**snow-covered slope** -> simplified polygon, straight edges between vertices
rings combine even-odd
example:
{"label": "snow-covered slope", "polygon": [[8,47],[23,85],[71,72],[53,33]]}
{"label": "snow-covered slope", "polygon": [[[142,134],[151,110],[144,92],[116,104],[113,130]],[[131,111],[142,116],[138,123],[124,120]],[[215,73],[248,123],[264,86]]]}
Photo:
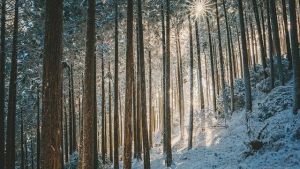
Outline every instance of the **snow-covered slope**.
{"label": "snow-covered slope", "polygon": [[[187,150],[187,140],[180,141],[180,133],[176,125],[173,132],[173,159],[174,163],[172,168],[185,169],[213,169],[217,168],[222,169],[277,169],[296,169],[300,169],[300,111],[296,116],[292,112],[292,83],[287,84],[289,85],[276,87],[268,94],[262,93],[254,89],[253,96],[253,112],[247,113],[243,110],[238,110],[234,112],[231,118],[226,120],[226,126],[224,120],[217,121],[211,113],[206,112],[204,121],[202,112],[195,113],[194,129],[193,150]],[[157,146],[152,149],[151,154],[151,168],[156,169],[165,168],[164,163],[164,159],[161,146]],[[259,150],[255,151],[250,148],[249,143],[256,140],[264,145]],[[143,168],[143,163],[134,161],[133,168]]]}

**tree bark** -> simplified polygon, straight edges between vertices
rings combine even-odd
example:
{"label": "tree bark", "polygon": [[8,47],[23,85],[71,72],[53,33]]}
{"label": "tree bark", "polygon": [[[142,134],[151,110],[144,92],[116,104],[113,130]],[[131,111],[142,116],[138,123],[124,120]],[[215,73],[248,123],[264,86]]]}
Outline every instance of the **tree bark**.
{"label": "tree bark", "polygon": [[192,31],[192,27],[191,22],[190,15],[188,15],[189,25],[189,33],[190,57],[190,112],[189,117],[190,115],[189,124],[189,130],[188,145],[188,149],[189,151],[192,147],[193,137],[193,61],[194,63],[193,56],[193,42]]}
{"label": "tree bark", "polygon": [[132,145],[132,126],[131,122],[132,110],[132,87],[134,78],[134,72],[133,65],[134,67],[133,48],[133,0],[127,0],[127,36],[126,57],[126,87],[125,104],[124,131],[125,129],[124,138],[124,169],[130,169],[131,167]]}
{"label": "tree bark", "polygon": [[273,50],[273,44],[272,31],[271,27],[270,10],[269,3],[267,0],[266,4],[267,8],[267,19],[268,35],[269,52],[270,64],[271,87],[273,89],[275,86],[275,72],[274,67]]}
{"label": "tree bark", "polygon": [[15,141],[15,136],[16,128],[15,130],[16,114],[16,100],[17,94],[16,96],[17,88],[17,57],[18,29],[18,13],[19,15],[18,9],[19,1],[17,0],[15,2],[15,14],[14,19],[13,38],[13,42],[11,62],[10,82],[9,87],[9,96],[8,105],[7,126],[7,133],[6,140],[7,138],[6,145],[6,168],[15,168],[15,158],[16,154]]}
{"label": "tree bark", "polygon": [[[287,17],[286,6],[286,2],[285,0],[281,0],[282,6],[282,11],[284,26],[285,35],[286,47],[287,53],[287,57],[289,61],[289,67],[287,68],[292,69],[292,59],[291,52],[290,37],[288,26]],[[297,27],[297,24],[296,25]]]}
{"label": "tree bark", "polygon": [[96,148],[94,143],[95,139],[95,131],[94,127],[95,127],[94,121],[95,117],[95,96],[94,94],[96,89],[95,82],[95,76],[96,72],[95,67],[96,62],[95,45],[96,40],[95,33],[95,4],[96,6],[95,0],[88,0],[87,19],[86,42],[86,47],[85,70],[84,86],[83,109],[83,141],[82,146],[83,144],[82,155],[82,164],[81,169],[95,169],[95,155]]}
{"label": "tree bark", "polygon": [[6,54],[5,50],[6,44],[5,40],[6,24],[5,26],[6,20],[6,0],[2,0],[1,3],[2,1],[1,7],[2,5],[1,12],[1,33],[0,38],[1,42],[0,51],[0,166],[4,166],[5,156],[5,145],[4,118],[5,110],[4,112],[5,102],[5,72]]}
{"label": "tree bark", "polygon": [[119,94],[118,96],[119,86],[119,79],[118,75],[119,71],[119,65],[118,67],[119,61],[119,54],[118,35],[119,35],[118,30],[118,7],[118,0],[115,0],[115,59],[114,86],[114,169],[119,169],[119,150],[118,152],[119,146],[119,121],[118,108],[119,102],[118,103]]}
{"label": "tree bark", "polygon": [[61,161],[62,154],[61,149],[62,148],[61,141],[62,134],[61,131],[61,120],[63,96],[62,95],[62,63],[61,65],[63,48],[62,44],[63,22],[63,0],[47,0],[46,3],[45,35],[45,50],[44,54],[43,75],[43,93],[42,97],[43,103],[42,124],[41,145],[41,168],[59,169],[63,168]]}
{"label": "tree bark", "polygon": [[291,50],[293,61],[294,82],[294,102],[293,111],[295,115],[300,108],[300,71],[299,67],[300,63],[299,54],[298,41],[297,26],[297,22],[296,7],[295,0],[289,0],[289,10],[291,29],[290,28],[291,36]]}
{"label": "tree bark", "polygon": [[198,67],[199,77],[199,88],[200,92],[199,90],[200,100],[200,107],[202,111],[204,108],[204,99],[203,92],[202,75],[202,70],[201,59],[200,55],[201,57],[200,48],[200,37],[199,32],[198,23],[196,20],[195,24],[195,28],[196,32],[195,31],[196,36],[197,52]]}

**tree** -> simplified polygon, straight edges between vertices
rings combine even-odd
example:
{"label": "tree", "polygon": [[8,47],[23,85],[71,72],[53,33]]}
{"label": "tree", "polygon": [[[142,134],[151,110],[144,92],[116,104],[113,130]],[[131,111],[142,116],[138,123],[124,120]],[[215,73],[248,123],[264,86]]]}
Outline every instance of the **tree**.
{"label": "tree", "polygon": [[292,69],[292,61],[291,50],[290,39],[289,35],[290,37],[288,26],[287,17],[286,6],[286,2],[285,0],[281,0],[282,8],[282,13],[284,25],[285,37],[286,47],[287,53],[287,57],[289,61],[289,67],[287,68]]}
{"label": "tree", "polygon": [[119,121],[118,108],[119,102],[118,103],[119,94],[118,96],[119,86],[119,79],[118,75],[119,71],[119,65],[118,67],[119,61],[119,54],[118,35],[118,0],[115,0],[115,56],[114,83],[114,169],[119,169],[119,153],[118,149],[119,147]]}
{"label": "tree", "polygon": [[166,144],[165,149],[166,147],[166,158],[165,162],[167,167],[170,167],[172,164],[172,159],[171,140],[171,132],[170,105],[170,60],[170,0],[167,0],[166,3],[166,63],[165,67],[166,73],[166,98],[165,102],[166,106],[165,113],[165,124],[164,128],[166,136],[165,138],[166,138],[165,142]]}
{"label": "tree", "polygon": [[126,57],[126,89],[125,100],[125,104],[124,131],[125,129],[124,138],[124,155],[123,153],[124,159],[124,169],[130,169],[131,167],[132,145],[131,139],[132,141],[132,126],[131,122],[132,114],[132,87],[134,78],[134,73],[133,68],[134,64],[133,53],[133,0],[127,0],[127,36]]}
{"label": "tree", "polygon": [[298,43],[297,21],[296,8],[295,0],[289,0],[289,8],[290,22],[291,44],[291,52],[293,60],[294,84],[294,104],[293,111],[295,115],[300,108],[300,71],[299,67],[300,63]]}
{"label": "tree", "polygon": [[25,160],[24,155],[24,139],[23,135],[24,137],[24,132],[23,130],[24,126],[23,121],[24,123],[23,118],[23,110],[21,110],[21,123],[20,136],[21,134],[20,138],[21,137],[20,141],[21,145],[21,169],[24,169]]}
{"label": "tree", "polygon": [[275,2],[277,1],[272,0],[268,0],[269,2],[270,13],[272,28],[273,41],[274,41],[275,52],[277,60],[277,66],[278,70],[277,71],[279,76],[279,80],[281,85],[284,85],[284,83],[283,69],[282,65],[281,52],[280,39],[278,27],[277,15],[276,11],[276,7]]}
{"label": "tree", "polygon": [[223,92],[222,93],[223,102],[224,106],[224,109],[225,117],[228,113],[228,104],[226,100],[226,96],[225,83],[225,78],[224,61],[222,46],[222,43],[220,27],[219,18],[218,5],[217,0],[216,1],[216,17],[217,21],[218,35],[218,42],[219,56],[220,60],[221,76],[221,83]]}
{"label": "tree", "polygon": [[15,2],[14,22],[13,35],[13,45],[12,49],[11,66],[10,78],[9,91],[8,109],[7,122],[7,132],[6,140],[7,138],[6,151],[6,168],[15,168],[15,158],[16,154],[15,141],[15,122],[16,116],[17,90],[17,57],[18,29],[18,24],[19,20],[18,16],[19,12],[18,7],[19,9],[19,1],[17,0]]}
{"label": "tree", "polygon": [[2,5],[1,12],[1,33],[0,38],[1,42],[0,51],[0,166],[4,166],[5,156],[5,141],[4,122],[4,116],[5,110],[4,112],[5,102],[5,65],[6,59],[5,46],[6,48],[5,38],[6,24],[5,26],[6,20],[6,0],[2,0],[1,3],[2,1],[1,7]]}
{"label": "tree", "polygon": [[151,55],[151,51],[149,51],[149,145],[151,149],[153,146],[152,140],[153,138],[152,139],[153,125],[153,117],[152,100],[152,70]]}
{"label": "tree", "polygon": [[144,168],[146,169],[150,168],[150,161],[149,142],[147,124],[147,109],[146,96],[145,67],[144,48],[144,42],[143,29],[142,10],[142,4],[141,0],[138,0],[138,43],[139,43],[138,47],[140,60],[140,65],[139,63],[140,69],[140,78],[141,100],[141,109],[142,131],[143,144],[144,160]]}
{"label": "tree", "polygon": [[200,49],[200,40],[199,35],[200,37],[199,33],[198,22],[195,22],[195,29],[197,49],[197,57],[198,63],[199,79],[199,86],[200,94],[199,92],[200,98],[200,108],[203,109],[204,109],[204,98],[203,93],[202,76],[201,59],[200,54],[201,56]]}
{"label": "tree", "polygon": [[193,86],[194,88],[193,79],[193,61],[194,63],[193,56],[193,45],[192,28],[190,15],[188,15],[189,25],[189,33],[190,57],[190,113],[189,126],[189,130],[188,147],[189,151],[192,147],[193,135]]}
{"label": "tree", "polygon": [[45,35],[45,40],[43,68],[43,87],[42,98],[43,102],[42,123],[41,146],[41,168],[46,168],[59,169],[63,168],[61,161],[61,155],[62,157],[61,148],[61,137],[62,135],[61,130],[62,98],[63,100],[62,91],[62,56],[63,48],[62,44],[63,22],[63,0],[47,0],[46,3]]}
{"label": "tree", "polygon": [[101,67],[102,77],[102,86],[101,84],[102,90],[101,88],[102,94],[102,112],[102,142],[101,146],[102,152],[102,161],[104,165],[106,162],[107,147],[106,140],[107,140],[106,133],[106,110],[105,103],[106,105],[105,92],[105,78],[104,57],[103,50],[101,53],[102,56],[101,57],[102,69]]}
{"label": "tree", "polygon": [[248,57],[246,41],[245,29],[244,18],[243,9],[243,5],[242,0],[238,0],[238,7],[240,22],[240,27],[241,33],[240,31],[241,37],[242,50],[243,60],[243,72],[245,88],[245,106],[247,111],[252,111],[252,103],[251,94],[250,75],[248,65]]}
{"label": "tree", "polygon": [[85,71],[83,101],[83,141],[82,164],[81,168],[86,169],[95,169],[95,157],[94,153],[95,149],[94,138],[94,132],[96,132],[94,129],[95,123],[94,125],[95,113],[95,94],[94,96],[95,88],[95,76],[96,72],[95,67],[96,62],[95,47],[96,38],[95,37],[95,0],[88,0],[87,18],[86,41],[86,50],[85,67]]}
{"label": "tree", "polygon": [[38,88],[37,90],[37,98],[36,102],[37,110],[37,132],[36,130],[37,134],[37,140],[36,149],[37,153],[35,154],[37,154],[36,161],[37,165],[37,169],[40,169],[40,93]]}
{"label": "tree", "polygon": [[[266,64],[266,54],[265,47],[263,41],[263,36],[262,32],[261,25],[259,18],[259,14],[258,9],[257,2],[256,0],[252,0],[254,14],[255,16],[255,20],[257,28],[259,44],[260,44],[260,52],[261,60],[264,70],[266,69],[267,65]],[[266,77],[267,79],[267,74],[265,70],[264,72],[265,79]]]}
{"label": "tree", "polygon": [[[112,153],[113,155],[112,140],[112,100],[111,102],[112,98],[111,83],[111,79],[109,76],[109,117],[108,116],[109,122],[109,141],[110,139],[109,146],[109,155],[111,156],[109,156],[111,163],[113,159]],[[110,77],[111,76],[110,63],[109,64],[109,75]]]}
{"label": "tree", "polygon": [[209,19],[210,18],[206,17],[207,27],[208,31],[209,43],[210,57],[210,61],[211,75],[212,87],[213,103],[213,111],[216,112],[216,94],[215,85],[216,87],[215,81],[214,64],[213,51],[212,42],[211,31],[210,26]]}
{"label": "tree", "polygon": [[273,42],[272,33],[271,24],[270,13],[270,9],[268,1],[266,2],[267,10],[267,24],[268,34],[268,38],[269,50],[268,50],[270,61],[270,66],[271,86],[272,90],[275,86],[275,74],[274,67],[273,50]]}

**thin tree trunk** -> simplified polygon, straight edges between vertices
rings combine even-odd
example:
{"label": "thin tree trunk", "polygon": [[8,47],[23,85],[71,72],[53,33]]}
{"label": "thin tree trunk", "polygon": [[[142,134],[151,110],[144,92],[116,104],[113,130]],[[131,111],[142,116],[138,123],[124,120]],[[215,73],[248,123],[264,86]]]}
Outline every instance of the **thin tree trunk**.
{"label": "thin tree trunk", "polygon": [[204,108],[204,99],[203,92],[202,75],[202,70],[201,59],[200,54],[201,56],[200,49],[200,43],[199,32],[198,23],[196,20],[195,24],[195,28],[196,32],[195,31],[196,36],[197,52],[198,67],[199,77],[199,90],[200,90],[199,94],[200,98],[200,107],[202,111]]}
{"label": "thin tree trunk", "polygon": [[293,111],[295,115],[300,108],[300,71],[299,67],[300,63],[299,54],[298,41],[297,36],[298,38],[297,31],[297,24],[295,4],[295,0],[289,0],[289,10],[291,29],[290,28],[291,36],[291,48],[293,60],[293,64],[294,80],[294,102]]}
{"label": "thin tree trunk", "polygon": [[218,38],[219,44],[218,42],[219,56],[220,60],[221,74],[221,81],[222,89],[222,93],[224,108],[225,118],[228,114],[228,104],[226,100],[225,82],[225,75],[224,64],[224,60],[222,46],[222,42],[220,29],[219,16],[217,0],[216,1],[216,14],[217,20],[218,34]]}
{"label": "thin tree trunk", "polygon": [[24,123],[23,118],[23,110],[21,110],[21,128],[20,135],[21,135],[20,137],[21,141],[20,139],[21,151],[21,169],[24,169],[25,160],[24,157],[24,143],[23,139],[24,141],[23,134],[24,136],[23,129],[24,124],[22,123]]}
{"label": "thin tree trunk", "polygon": [[15,132],[16,108],[16,100],[17,94],[16,96],[17,88],[17,57],[18,29],[18,13],[19,15],[18,9],[19,1],[17,0],[15,2],[15,14],[14,19],[13,40],[13,45],[11,61],[11,70],[10,75],[9,94],[8,107],[7,124],[7,132],[6,140],[7,138],[6,145],[6,168],[11,168],[11,169],[15,168],[15,158],[16,154],[15,143]]}
{"label": "thin tree trunk", "polygon": [[242,0],[238,0],[238,7],[240,20],[241,38],[242,45],[243,59],[243,66],[245,89],[245,102],[246,110],[248,111],[252,111],[252,107],[251,90],[250,79],[250,75],[248,67],[248,58],[246,42],[245,29],[244,20],[243,9],[243,5]]}
{"label": "thin tree trunk", "polygon": [[171,140],[171,121],[170,116],[171,118],[170,111],[170,66],[170,21],[170,0],[166,0],[166,56],[166,63],[165,67],[166,73],[166,82],[165,80],[166,88],[166,98],[165,105],[166,103],[165,116],[165,125],[164,127],[166,135],[166,147],[165,145],[166,151],[166,157],[165,162],[167,167],[170,167],[172,164],[172,159]]}
{"label": "thin tree trunk", "polygon": [[260,22],[259,18],[259,14],[258,9],[257,2],[256,0],[252,0],[253,5],[253,9],[255,17],[255,20],[257,28],[259,41],[260,46],[260,50],[261,62],[263,66],[264,70],[264,75],[266,79],[267,77],[267,72],[265,71],[267,67],[266,60],[266,54],[265,47],[263,41],[263,36]]}
{"label": "thin tree trunk", "polygon": [[230,78],[229,76],[230,88],[231,104],[231,112],[235,111],[234,110],[234,89],[233,74],[234,76],[233,72],[232,59],[233,58],[232,53],[230,42],[230,33],[228,21],[227,17],[227,13],[225,5],[225,1],[223,0],[222,0],[223,4],[224,11],[225,17],[226,28],[227,34],[227,38],[228,52],[229,56],[228,54],[229,59],[228,57],[229,63],[229,72],[230,70],[229,74]]}
{"label": "thin tree trunk", "polygon": [[275,86],[275,72],[274,67],[273,50],[273,42],[272,33],[271,24],[270,13],[270,9],[268,1],[266,2],[267,4],[267,20],[268,24],[267,22],[268,30],[268,38],[269,50],[270,66],[271,80],[271,84],[272,90]]}
{"label": "thin tree trunk", "polygon": [[[289,61],[289,67],[287,68],[292,69],[292,59],[291,52],[290,37],[288,26],[287,17],[286,6],[286,2],[285,0],[281,0],[282,6],[282,12],[284,25],[285,37],[286,46],[287,52],[287,57]],[[297,26],[297,25],[298,24],[294,25]]]}
{"label": "thin tree trunk", "polygon": [[152,134],[153,130],[152,131],[153,125],[153,117],[152,113],[153,115],[152,102],[152,69],[151,65],[152,67],[151,58],[151,51],[149,51],[149,145],[151,149],[153,146],[152,138]]}
{"label": "thin tree trunk", "polygon": [[101,147],[102,153],[102,161],[104,165],[106,162],[107,147],[106,140],[107,140],[106,133],[106,109],[105,104],[106,106],[105,91],[105,79],[104,57],[103,50],[101,54],[102,55],[101,60],[102,66],[102,86],[101,84],[102,90],[101,88],[102,94],[102,111],[102,142],[101,141],[102,145]]}
{"label": "thin tree trunk", "polygon": [[192,31],[192,27],[191,22],[190,15],[188,16],[189,22],[189,31],[190,53],[190,109],[189,130],[188,146],[188,150],[190,150],[192,148],[193,136],[193,61],[194,63],[193,56],[193,42]]}
{"label": "thin tree trunk", "polygon": [[119,72],[119,65],[118,67],[119,61],[119,54],[118,35],[119,35],[118,30],[118,7],[118,0],[115,0],[115,63],[114,82],[114,169],[119,169],[119,127],[119,120],[118,109],[119,101],[118,103],[119,95],[118,96],[119,89],[119,80],[118,76]]}
{"label": "thin tree trunk", "polygon": [[272,27],[272,31],[273,39],[275,46],[275,50],[277,61],[277,66],[278,70],[277,71],[279,76],[279,80],[281,85],[284,85],[284,80],[283,71],[281,55],[281,49],[279,33],[278,26],[275,1],[273,0],[268,0],[270,5],[270,14]]}
{"label": "thin tree trunk", "polygon": [[215,80],[214,63],[213,53],[212,40],[211,35],[211,31],[210,26],[209,19],[207,16],[206,19],[208,32],[209,42],[210,58],[210,62],[211,74],[212,88],[213,104],[213,111],[216,112],[216,94],[215,85],[216,87]]}
{"label": "thin tree trunk", "polygon": [[37,100],[36,104],[37,108],[37,132],[36,130],[37,134],[37,141],[36,148],[37,154],[36,152],[37,156],[36,154],[37,158],[36,156],[37,169],[40,169],[40,97],[39,88],[37,91]]}
{"label": "thin tree trunk", "polygon": [[[113,160],[113,150],[112,143],[113,145],[112,136],[112,98],[111,83],[111,79],[109,79],[109,149],[110,153],[109,151],[110,156],[109,156],[111,163]],[[109,73],[111,76],[110,64],[109,62]]]}

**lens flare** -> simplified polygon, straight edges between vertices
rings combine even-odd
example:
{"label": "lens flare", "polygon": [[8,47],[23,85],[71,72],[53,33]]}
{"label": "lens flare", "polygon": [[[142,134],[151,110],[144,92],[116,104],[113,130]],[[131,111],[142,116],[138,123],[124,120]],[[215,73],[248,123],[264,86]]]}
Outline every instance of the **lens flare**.
{"label": "lens flare", "polygon": [[191,17],[197,19],[201,19],[206,16],[206,14],[211,12],[211,7],[213,4],[212,5],[211,0],[190,0],[192,1],[188,1],[188,6],[190,13]]}

